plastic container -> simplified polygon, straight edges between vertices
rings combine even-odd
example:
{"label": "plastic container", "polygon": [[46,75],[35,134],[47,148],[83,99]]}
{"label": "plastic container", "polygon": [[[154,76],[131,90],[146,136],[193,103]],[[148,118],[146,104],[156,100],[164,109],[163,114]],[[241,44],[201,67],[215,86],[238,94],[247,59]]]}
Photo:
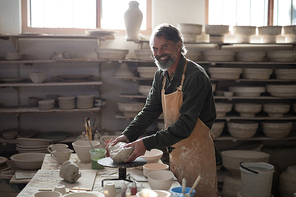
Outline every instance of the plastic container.
{"label": "plastic container", "polygon": [[245,197],[270,197],[271,195],[272,181],[274,170],[274,166],[270,164],[262,162],[253,163],[247,162],[241,162],[240,165],[241,176],[242,190],[242,195]]}
{"label": "plastic container", "polygon": [[[171,197],[182,197],[184,196],[182,192],[182,187],[176,187],[174,189],[173,187],[170,191],[171,195]],[[190,192],[190,195],[186,195],[186,197],[194,197],[194,196],[196,192],[194,189],[191,194]],[[185,194],[188,194],[191,189],[190,187],[186,187],[185,190]]]}
{"label": "plastic container", "polygon": [[100,159],[105,158],[106,152],[107,152],[106,149],[100,148],[96,148],[98,149],[92,149],[89,151],[91,156],[91,168],[95,170],[99,170],[104,169],[104,167],[100,165],[99,165],[97,161]]}

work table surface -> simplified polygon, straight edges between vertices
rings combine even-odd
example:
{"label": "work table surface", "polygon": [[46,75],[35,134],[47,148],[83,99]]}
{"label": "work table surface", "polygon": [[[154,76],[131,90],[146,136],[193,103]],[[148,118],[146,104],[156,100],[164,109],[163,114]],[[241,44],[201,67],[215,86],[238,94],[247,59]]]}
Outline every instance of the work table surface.
{"label": "work table surface", "polygon": [[[106,168],[102,170],[91,170],[91,163],[81,163],[76,154],[71,154],[70,160],[78,165],[81,172],[83,176],[75,183],[70,183],[65,181],[60,178],[59,173],[61,166],[49,155],[51,154],[46,154],[41,168],[34,176],[29,182],[26,186],[18,195],[18,197],[24,197],[28,196],[32,197],[34,193],[38,192],[40,188],[41,189],[52,189],[59,184],[63,184],[70,189],[74,187],[88,188],[92,191],[103,192],[102,181],[104,179],[118,178],[118,168]],[[126,173],[129,175],[131,180],[136,181],[138,188],[138,190],[142,188],[150,188],[147,179],[143,174],[143,170],[136,168],[126,168]],[[120,191],[120,187],[124,181],[128,187],[132,184],[126,181],[120,180],[113,180],[116,188]],[[181,185],[176,181],[174,181],[171,188],[175,187],[179,187]],[[105,179],[104,183],[108,181]]]}

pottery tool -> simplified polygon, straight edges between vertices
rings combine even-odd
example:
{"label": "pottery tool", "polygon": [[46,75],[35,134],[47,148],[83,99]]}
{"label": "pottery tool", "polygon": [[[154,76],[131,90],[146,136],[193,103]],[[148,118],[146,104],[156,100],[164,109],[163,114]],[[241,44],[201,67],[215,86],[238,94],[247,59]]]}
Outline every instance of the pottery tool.
{"label": "pottery tool", "polygon": [[182,180],[182,190],[183,196],[185,194],[186,184],[186,179],[184,177]]}
{"label": "pottery tool", "polygon": [[192,194],[192,192],[199,182],[201,178],[201,175],[199,175],[195,181],[189,192],[189,194],[189,196],[191,192]]}
{"label": "pottery tool", "polygon": [[91,146],[93,150],[95,150],[91,142],[90,141],[88,136],[86,136],[87,141],[88,141]]}
{"label": "pottery tool", "polygon": [[96,129],[95,131],[103,141],[105,144],[106,142],[106,141]]}

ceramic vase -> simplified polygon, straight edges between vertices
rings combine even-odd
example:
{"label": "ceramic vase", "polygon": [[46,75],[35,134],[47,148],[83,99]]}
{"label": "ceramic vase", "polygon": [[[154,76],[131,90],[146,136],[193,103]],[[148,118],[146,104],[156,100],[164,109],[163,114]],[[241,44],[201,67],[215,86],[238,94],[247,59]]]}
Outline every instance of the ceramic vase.
{"label": "ceramic vase", "polygon": [[281,197],[285,197],[294,196],[292,195],[296,192],[295,188],[296,180],[296,165],[292,166],[289,166],[286,171],[281,174],[279,180],[279,189],[280,195]]}
{"label": "ceramic vase", "polygon": [[130,1],[129,4],[129,8],[125,11],[124,16],[124,20],[126,28],[126,40],[131,41],[137,41],[139,40],[140,28],[142,23],[143,17],[143,15],[138,6],[139,6],[139,3],[136,1]]}

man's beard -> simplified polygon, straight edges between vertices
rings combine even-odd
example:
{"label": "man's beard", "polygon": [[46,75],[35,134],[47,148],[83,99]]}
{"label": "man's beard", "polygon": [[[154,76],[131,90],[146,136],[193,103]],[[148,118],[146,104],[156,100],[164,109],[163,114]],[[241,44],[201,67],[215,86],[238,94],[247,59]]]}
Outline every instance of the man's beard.
{"label": "man's beard", "polygon": [[[157,66],[159,68],[163,70],[166,70],[170,68],[174,63],[176,58],[174,58],[170,55],[168,54],[164,54],[160,56],[155,56],[155,63]],[[168,56],[169,58],[165,61],[161,61],[160,58]]]}

